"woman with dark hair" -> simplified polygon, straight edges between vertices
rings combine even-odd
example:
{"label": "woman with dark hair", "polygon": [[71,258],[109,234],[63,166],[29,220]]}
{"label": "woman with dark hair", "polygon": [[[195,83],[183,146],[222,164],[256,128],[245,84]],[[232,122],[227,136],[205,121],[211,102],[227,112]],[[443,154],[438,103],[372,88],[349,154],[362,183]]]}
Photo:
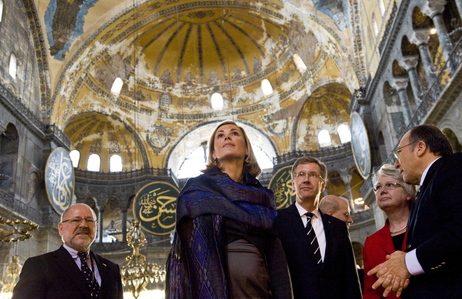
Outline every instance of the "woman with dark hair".
{"label": "woman with dark hair", "polygon": [[172,247],[167,262],[167,275],[166,298],[291,298],[292,296],[286,260],[279,240],[273,233],[272,228],[276,215],[274,195],[270,190],[262,186],[256,177],[261,171],[258,165],[249,140],[243,129],[231,121],[225,121],[217,126],[210,139],[208,162],[203,174],[188,181],[178,197],[176,230]]}

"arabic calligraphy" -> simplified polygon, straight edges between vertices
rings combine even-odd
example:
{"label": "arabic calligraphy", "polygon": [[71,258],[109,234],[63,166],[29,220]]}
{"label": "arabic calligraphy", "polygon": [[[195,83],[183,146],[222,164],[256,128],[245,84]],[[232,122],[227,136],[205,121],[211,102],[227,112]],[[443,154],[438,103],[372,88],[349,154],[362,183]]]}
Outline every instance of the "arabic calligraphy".
{"label": "arabic calligraphy", "polygon": [[273,176],[269,184],[269,187],[273,192],[275,196],[276,206],[277,209],[287,207],[294,202],[295,198],[295,192],[292,187],[292,181],[290,173],[291,169],[291,165],[282,168],[276,172]]}
{"label": "arabic calligraphy", "polygon": [[74,191],[74,177],[73,166],[69,154],[62,148],[57,148],[51,153],[47,163],[46,174],[46,186],[49,200],[52,206],[58,214],[61,214],[70,206]]}
{"label": "arabic calligraphy", "polygon": [[156,235],[166,235],[173,231],[175,225],[176,205],[176,200],[179,193],[178,189],[174,186],[164,182],[154,182],[143,187],[138,193],[135,198],[134,209],[134,214],[144,229]]}

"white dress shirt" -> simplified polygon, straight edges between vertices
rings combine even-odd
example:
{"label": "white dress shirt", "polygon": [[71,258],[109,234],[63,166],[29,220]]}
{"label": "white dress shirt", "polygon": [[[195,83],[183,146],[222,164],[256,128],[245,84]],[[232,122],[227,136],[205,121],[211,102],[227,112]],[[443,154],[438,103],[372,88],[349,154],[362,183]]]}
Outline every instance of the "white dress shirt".
{"label": "white dress shirt", "polygon": [[[93,272],[94,276],[96,279],[99,285],[101,286],[101,278],[96,262],[93,258],[87,258],[87,261],[88,265]],[[80,270],[81,268],[81,261],[79,257],[78,258],[78,253],[75,249],[71,248],[65,244],[63,244],[63,246],[70,254],[74,260]],[[91,265],[90,263],[91,260]]]}
{"label": "white dress shirt", "polygon": [[303,208],[298,202],[295,202],[295,205],[299,213],[304,226],[306,227],[307,221],[307,217],[304,213],[310,212],[314,214],[314,215],[311,220],[311,223],[314,230],[315,231],[317,240],[319,245],[322,261],[324,262],[325,253],[326,245],[326,238],[325,236],[323,224],[320,213],[318,209],[316,209],[313,211],[308,211]]}

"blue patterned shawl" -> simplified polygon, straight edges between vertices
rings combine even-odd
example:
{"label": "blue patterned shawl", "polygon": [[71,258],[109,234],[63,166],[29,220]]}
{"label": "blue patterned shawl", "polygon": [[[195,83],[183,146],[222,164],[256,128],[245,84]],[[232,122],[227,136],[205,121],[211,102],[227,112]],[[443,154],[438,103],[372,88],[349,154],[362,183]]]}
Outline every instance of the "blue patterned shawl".
{"label": "blue patterned shawl", "polygon": [[[257,180],[247,173],[244,184],[235,182],[226,174],[216,169],[189,180],[179,195],[177,203],[177,219],[176,230],[172,247],[167,262],[167,275],[166,298],[229,298],[228,287],[226,275],[225,239],[223,218],[229,218],[269,232],[276,217],[275,201],[272,191],[262,186]],[[285,281],[284,264],[278,272],[278,279]],[[283,254],[282,262],[286,262]],[[277,257],[279,263],[281,258]]]}

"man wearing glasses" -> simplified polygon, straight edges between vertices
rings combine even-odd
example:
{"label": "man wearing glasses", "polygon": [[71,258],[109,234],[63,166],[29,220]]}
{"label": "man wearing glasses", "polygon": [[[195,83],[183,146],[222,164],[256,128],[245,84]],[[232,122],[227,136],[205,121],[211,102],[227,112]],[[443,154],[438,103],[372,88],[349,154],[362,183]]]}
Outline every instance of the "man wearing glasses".
{"label": "man wearing glasses", "polygon": [[63,212],[58,228],[63,244],[58,250],[38,256],[27,259],[22,269],[19,280],[13,291],[13,299],[23,299],[28,298],[41,299],[64,298],[68,299],[99,298],[112,298],[119,299],[123,298],[123,291],[119,266],[112,262],[90,251],[90,247],[96,237],[97,221],[95,213],[88,205],[79,203],[73,205]]}
{"label": "man wearing glasses", "polygon": [[347,227],[344,222],[334,217],[322,213],[318,208],[319,199],[326,185],[327,170],[325,165],[314,157],[303,157],[296,160],[292,167],[292,186],[296,194],[296,201],[289,207],[278,210],[278,215],[275,224],[275,228],[281,240],[286,255],[291,276],[294,298],[311,298],[346,298],[350,299],[361,298],[361,291],[353,252]]}
{"label": "man wearing glasses", "polygon": [[379,277],[373,287],[378,288],[381,284],[385,289],[384,297],[391,290],[397,291],[398,296],[405,288],[402,298],[462,298],[462,257],[462,153],[453,153],[450,142],[440,129],[429,125],[422,125],[413,128],[404,135],[394,153],[397,159],[394,166],[399,169],[406,183],[420,186],[416,199],[412,206],[408,222],[408,230],[406,251],[395,251],[386,261],[369,271],[368,275],[375,275]]}

